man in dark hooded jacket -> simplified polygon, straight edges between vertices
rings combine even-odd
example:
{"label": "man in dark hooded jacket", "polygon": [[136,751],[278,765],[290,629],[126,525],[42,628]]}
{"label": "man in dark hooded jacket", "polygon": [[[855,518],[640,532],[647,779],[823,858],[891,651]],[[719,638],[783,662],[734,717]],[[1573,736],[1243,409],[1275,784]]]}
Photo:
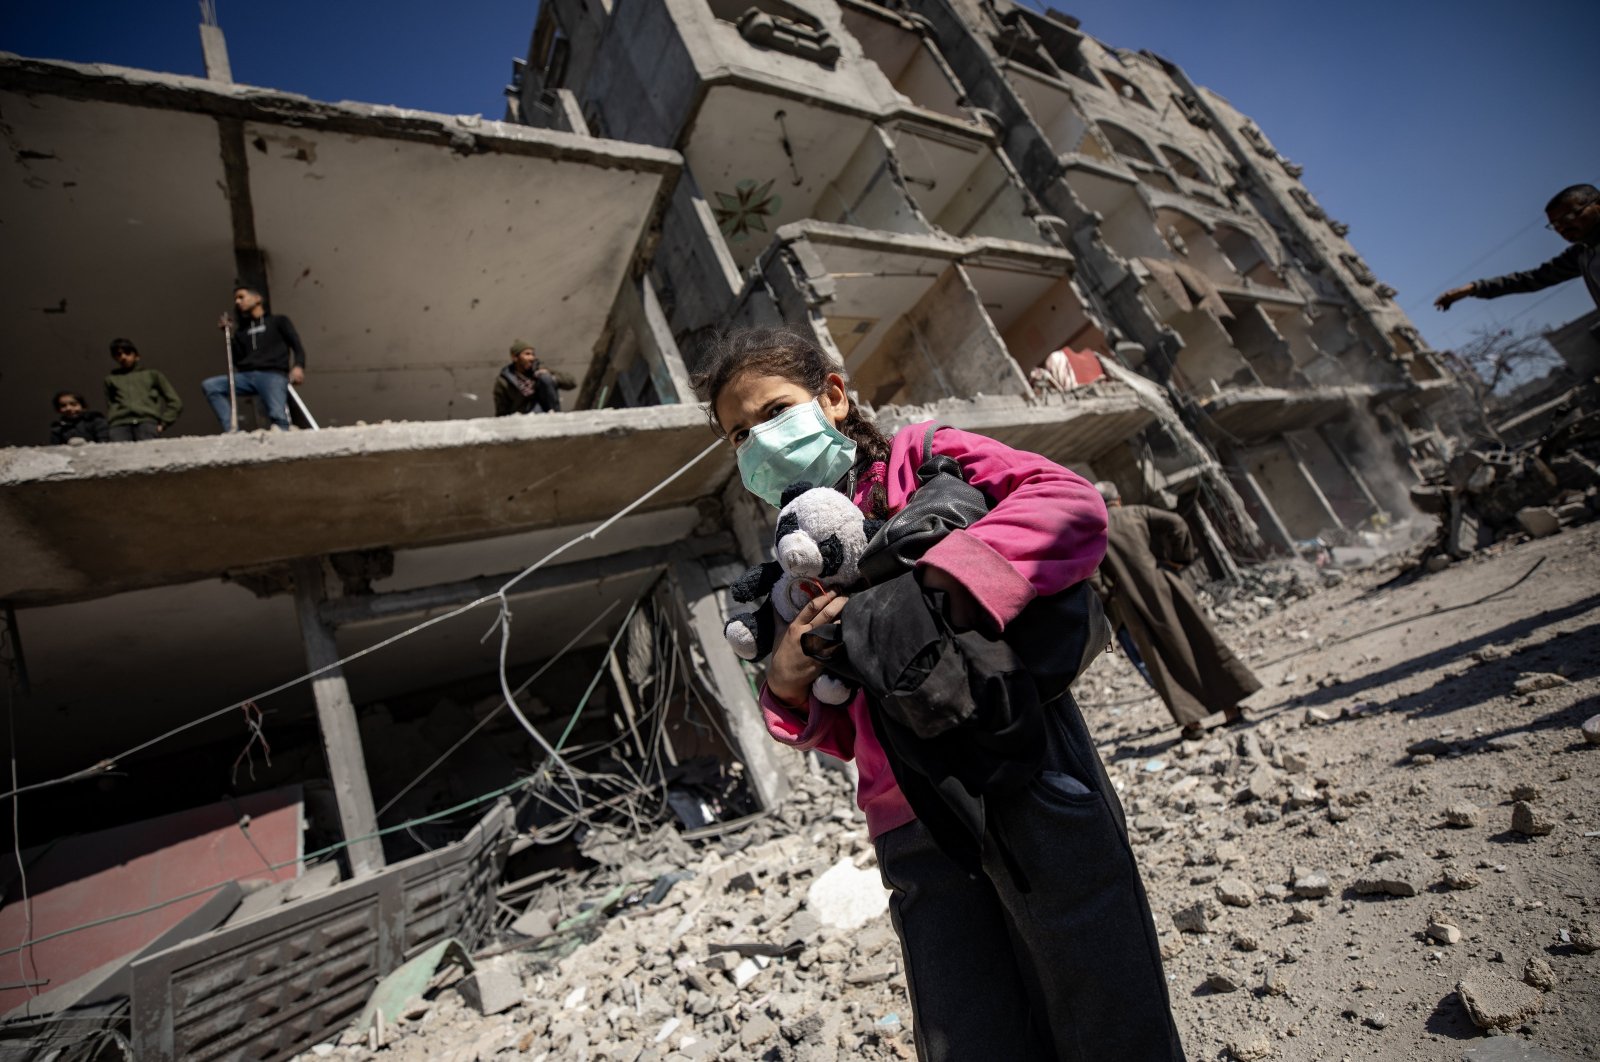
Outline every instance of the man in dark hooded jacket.
{"label": "man in dark hooded jacket", "polygon": [[1195,595],[1177,569],[1195,558],[1196,552],[1184,520],[1175,514],[1146,506],[1122,506],[1118,489],[1111,483],[1097,484],[1108,505],[1108,543],[1106,555],[1095,575],[1095,588],[1100,592],[1113,627],[1126,627],[1148,671],[1151,682],[1187,738],[1201,734],[1200,721],[1218,711],[1230,722],[1242,717],[1241,701],[1262,687],[1259,681],[1218,636]]}

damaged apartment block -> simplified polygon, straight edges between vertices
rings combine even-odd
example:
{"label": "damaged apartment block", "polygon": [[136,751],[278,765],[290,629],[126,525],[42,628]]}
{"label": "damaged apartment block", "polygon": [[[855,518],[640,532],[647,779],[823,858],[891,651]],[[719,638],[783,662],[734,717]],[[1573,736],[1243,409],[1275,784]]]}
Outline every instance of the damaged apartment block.
{"label": "damaged apartment block", "polygon": [[[13,348],[0,422],[0,587],[20,775],[12,791],[25,873],[9,879],[0,927],[31,973],[1,990],[5,1040],[94,1054],[123,1042],[137,1058],[288,1058],[356,1023],[378,986],[454,955],[490,950],[534,882],[588,865],[583,840],[598,827],[714,836],[779,807],[790,779],[755,707],[755,675],[722,639],[729,583],[768,553],[770,518],[748,497],[689,390],[704,340],[728,326],[787,324],[835,356],[885,429],[933,417],[1035,452],[1185,516],[1211,573],[1379,527],[1451,452],[1435,412],[1453,380],[1262,130],[1167,60],[1102,45],[1061,14],[965,0],[633,0],[542,4],[501,121],[305,98],[230,82],[219,28],[203,27],[209,79],[0,56],[7,235],[1,308]],[[225,368],[215,321],[235,276],[260,287],[304,336],[313,424],[291,433],[210,434],[198,382]],[[107,336],[130,334],[195,406],[166,438],[133,446],[39,447],[30,429],[38,396],[99,379]],[[492,418],[490,391],[513,335],[578,384],[561,414]]]}

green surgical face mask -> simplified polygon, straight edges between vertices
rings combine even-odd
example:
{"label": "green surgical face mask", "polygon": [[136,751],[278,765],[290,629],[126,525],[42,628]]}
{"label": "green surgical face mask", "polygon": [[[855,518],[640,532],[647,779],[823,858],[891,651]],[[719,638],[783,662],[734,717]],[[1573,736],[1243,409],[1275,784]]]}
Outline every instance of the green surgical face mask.
{"label": "green surgical face mask", "polygon": [[742,481],[749,491],[776,508],[781,507],[782,492],[792,484],[805,481],[817,486],[832,487],[854,466],[857,449],[856,443],[838,431],[823,412],[818,399],[806,404],[791,407],[773,419],[753,426],[735,453]]}

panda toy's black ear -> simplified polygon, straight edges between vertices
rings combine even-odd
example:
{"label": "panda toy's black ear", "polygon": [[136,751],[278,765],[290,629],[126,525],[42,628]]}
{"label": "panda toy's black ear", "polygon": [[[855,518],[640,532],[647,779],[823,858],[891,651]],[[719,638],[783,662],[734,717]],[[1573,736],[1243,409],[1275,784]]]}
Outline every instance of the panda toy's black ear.
{"label": "panda toy's black ear", "polygon": [[786,487],[781,495],[780,508],[787,506],[799,496],[812,489],[813,485],[807,481],[800,481]]}
{"label": "panda toy's black ear", "polygon": [[870,541],[887,522],[886,520],[876,519],[867,519],[863,521],[863,532],[866,539]]}

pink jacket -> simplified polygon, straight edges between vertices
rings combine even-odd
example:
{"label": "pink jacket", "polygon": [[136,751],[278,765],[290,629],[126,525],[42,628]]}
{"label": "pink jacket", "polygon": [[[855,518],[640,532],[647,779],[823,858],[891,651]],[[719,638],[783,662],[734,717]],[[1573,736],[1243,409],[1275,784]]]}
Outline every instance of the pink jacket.
{"label": "pink jacket", "polygon": [[[1096,489],[1083,478],[1036,454],[1015,450],[987,437],[945,427],[934,435],[933,452],[955,458],[969,481],[999,502],[968,530],[954,532],[926,554],[918,566],[938,568],[966,588],[1001,631],[1037,595],[1054,593],[1088,577],[1105,555],[1107,511]],[[895,780],[883,750],[873,730],[864,694],[859,694],[846,706],[828,706],[813,698],[804,717],[781,704],[763,686],[760,702],[768,730],[777,741],[801,750],[816,749],[858,764],[858,801],[874,838],[915,818]],[[877,482],[885,483],[890,511],[899,511],[914,490],[928,422],[903,428],[893,439],[890,460],[857,484],[855,502],[864,508],[871,488]]]}

